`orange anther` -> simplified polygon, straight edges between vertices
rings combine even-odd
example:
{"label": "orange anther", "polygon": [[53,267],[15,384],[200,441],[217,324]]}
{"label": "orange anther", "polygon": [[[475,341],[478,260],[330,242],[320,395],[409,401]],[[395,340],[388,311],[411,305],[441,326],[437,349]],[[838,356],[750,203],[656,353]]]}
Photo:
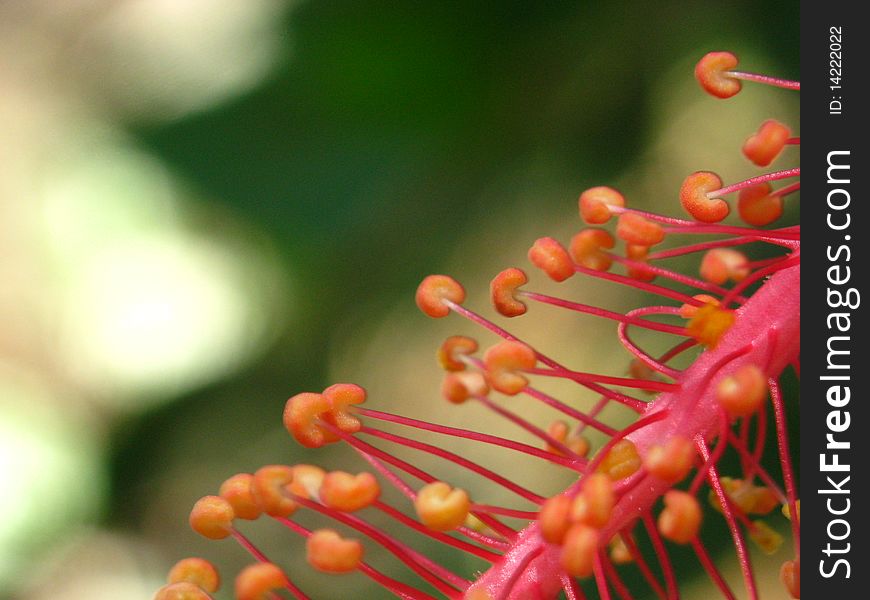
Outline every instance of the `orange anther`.
{"label": "orange anther", "polygon": [[784,541],[782,535],[773,529],[762,520],[754,520],[749,530],[749,537],[765,554],[770,555],[778,551]]}
{"label": "orange anther", "polygon": [[736,95],[743,87],[740,81],[730,76],[728,71],[734,69],[738,63],[737,57],[729,52],[709,52],[695,66],[695,77],[706,92],[718,98],[724,99]]}
{"label": "orange anther", "polygon": [[443,275],[430,275],[423,279],[416,292],[416,302],[419,308],[427,315],[434,318],[439,318],[447,316],[451,310],[445,301],[461,304],[465,299],[465,290],[456,280],[451,277]]}
{"label": "orange anther", "polygon": [[675,483],[684,479],[694,465],[696,453],[694,445],[691,440],[680,436],[673,436],[662,445],[655,445],[650,448],[644,460],[644,467],[651,475],[670,483]]}
{"label": "orange anther", "polygon": [[336,574],[347,573],[357,569],[362,561],[364,550],[362,545],[357,539],[346,539],[340,536],[336,531],[329,529],[320,529],[313,532],[309,537],[306,544],[306,557],[309,564],[318,570],[328,573]]}
{"label": "orange anther", "polygon": [[561,282],[572,276],[575,272],[573,263],[566,249],[555,239],[547,237],[537,239],[528,252],[528,258],[535,266],[542,270],[554,281]]}
{"label": "orange anther", "polygon": [[625,199],[621,193],[614,189],[606,186],[598,186],[586,190],[579,196],[579,209],[581,217],[586,222],[590,224],[602,224],[607,222],[610,218],[612,214],[610,208],[613,206],[621,208],[625,207]]}
{"label": "orange anther", "polygon": [[328,387],[322,393],[329,401],[332,408],[324,415],[324,419],[343,432],[349,434],[356,433],[361,427],[361,423],[357,417],[351,413],[352,406],[364,403],[366,399],[366,392],[364,388],[354,384],[340,383]]}
{"label": "orange anther", "polygon": [[577,264],[586,268],[599,271],[607,271],[612,263],[612,259],[605,250],[614,248],[615,242],[613,236],[605,230],[597,228],[587,228],[572,237],[569,248],[572,259]]}
{"label": "orange anther", "polygon": [[297,503],[290,497],[291,492],[288,487],[293,480],[293,468],[285,465],[269,465],[260,468],[254,474],[252,484],[253,495],[262,511],[271,516],[280,517],[286,517],[295,512],[298,507]]}
{"label": "orange anther", "polygon": [[198,586],[193,583],[187,582],[177,582],[161,587],[156,593],[153,600],[211,600],[211,596]]}
{"label": "orange anther", "polygon": [[732,326],[735,318],[735,313],[712,303],[708,303],[698,309],[686,326],[687,333],[703,345],[710,349],[715,348],[721,338]]}
{"label": "orange anther", "polygon": [[660,513],[657,524],[658,528],[663,537],[677,543],[686,544],[696,537],[702,520],[702,511],[695,497],[685,492],[677,490],[670,490],[664,494],[665,509]]}
{"label": "orange anther", "polygon": [[437,358],[440,366],[447,371],[460,371],[465,370],[466,364],[461,359],[462,356],[470,355],[477,351],[478,347],[477,341],[469,337],[456,335],[448,337],[441,345],[437,354]]}
{"label": "orange anther", "polygon": [[219,491],[219,495],[227,501],[232,507],[237,518],[248,520],[253,520],[258,518],[261,514],[261,510],[253,495],[252,487],[253,475],[246,473],[240,473],[230,477],[221,484]]}
{"label": "orange anther", "polygon": [[220,585],[220,578],[216,569],[212,563],[202,558],[191,557],[183,559],[178,562],[170,569],[167,580],[169,584],[185,582],[194,584],[206,592],[213,593],[219,589]]}
{"label": "orange anther", "polygon": [[714,173],[705,171],[698,171],[688,176],[684,181],[680,190],[680,201],[685,211],[695,220],[706,223],[715,223],[723,220],[730,213],[730,208],[727,202],[721,198],[711,197],[707,195],[722,188],[722,179]]}
{"label": "orange anther", "polygon": [[744,144],[742,150],[745,156],[758,166],[767,167],[781,152],[790,136],[790,131],[788,127],[777,121],[772,119],[764,122],[756,133],[749,137]]}
{"label": "orange anther", "polygon": [[767,397],[768,387],[766,374],[756,364],[746,364],[736,370],[733,374],[723,377],[718,383],[716,389],[716,399],[731,417],[744,417],[754,414],[761,406]]}
{"label": "orange anther", "polygon": [[[778,504],[778,498],[771,489],[765,486],[757,486],[748,481],[726,477],[721,477],[721,484],[730,502],[745,514],[752,514],[765,515],[771,512]],[[711,490],[709,497],[709,503],[719,512],[723,511],[717,495]]]}
{"label": "orange anther", "polygon": [[792,598],[798,600],[800,599],[800,559],[799,557],[794,560],[784,562],[780,571],[780,580]]}
{"label": "orange anther", "polygon": [[586,480],[581,491],[574,500],[571,511],[571,517],[572,521],[583,523],[597,529],[603,528],[608,522],[616,501],[612,479],[605,473],[595,473],[586,477]]}
{"label": "orange anther", "polygon": [[319,491],[326,474],[323,469],[314,465],[304,464],[297,464],[292,467],[293,478],[289,486],[289,491],[293,494],[300,497],[308,499],[319,499]]}
{"label": "orange anther", "polygon": [[593,572],[594,560],[598,549],[599,535],[597,530],[581,523],[577,523],[572,526],[565,535],[560,556],[560,564],[567,573],[573,576],[582,578],[590,576]]}
{"label": "orange anther", "polygon": [[622,535],[618,534],[612,538],[609,545],[610,549],[609,555],[612,562],[617,565],[628,564],[634,561],[634,558]]}
{"label": "orange anther", "polygon": [[283,422],[286,428],[301,445],[311,448],[321,447],[325,444],[334,442],[339,439],[335,434],[323,428],[319,422],[332,407],[330,401],[322,394],[306,392],[298,394],[287,400],[283,415]]}
{"label": "orange anther", "polygon": [[517,268],[509,268],[502,271],[491,280],[490,287],[490,295],[492,304],[501,315],[508,317],[514,317],[524,314],[527,309],[526,304],[516,298],[516,292],[518,288],[526,284],[528,279],[524,271]]}
{"label": "orange anther", "polygon": [[[689,303],[685,303],[679,308],[679,315],[685,319],[691,319],[696,315],[700,307]],[[714,297],[707,294],[698,294],[692,297],[705,304],[711,304],[714,306],[720,306],[719,300]]]}
{"label": "orange anther", "polygon": [[[789,505],[787,503],[783,505],[781,509],[782,513],[787,519],[791,520],[791,513]],[[796,502],[796,509],[798,521],[800,521],[800,502],[799,498]]]}
{"label": "orange anther", "polygon": [[708,251],[703,257],[700,269],[700,275],[704,280],[717,285],[721,285],[730,280],[738,282],[744,279],[750,272],[749,262],[744,253],[728,248],[717,248]]}
{"label": "orange anther", "polygon": [[783,201],[781,196],[771,194],[772,188],[769,183],[765,182],[740,190],[738,197],[738,211],[741,218],[747,224],[760,227],[767,225],[775,221],[783,214]]}
{"label": "orange anther", "polygon": [[287,579],[284,573],[278,566],[271,563],[258,563],[245,567],[237,576],[235,582],[235,593],[237,600],[265,600],[272,597],[269,593],[276,590],[284,588],[287,583]]}
{"label": "orange anther", "polygon": [[324,504],[330,507],[343,512],[353,512],[368,507],[378,499],[380,494],[380,486],[376,478],[371,473],[363,472],[356,475],[341,471],[334,471],[326,474],[319,491],[319,497]]}
{"label": "orange anther", "polygon": [[232,522],[235,516],[232,506],[224,499],[218,496],[204,496],[196,502],[189,516],[189,524],[194,531],[210,539],[222,539],[230,535],[232,530]]}
{"label": "orange anther", "polygon": [[480,372],[474,371],[461,372],[447,373],[442,382],[442,395],[450,402],[456,404],[460,404],[464,402],[471,396],[486,396],[489,392],[489,387],[484,376]]}
{"label": "orange anther", "polygon": [[494,389],[509,395],[516,395],[528,384],[528,380],[519,371],[533,368],[537,361],[536,355],[532,349],[524,344],[514,341],[503,341],[489,348],[484,355],[484,362],[490,384]]}
{"label": "orange anther", "polygon": [[[569,427],[567,423],[560,420],[555,420],[548,426],[547,433],[557,441],[562,443],[575,454],[582,457],[586,456],[590,448],[589,441],[583,436],[569,432]],[[561,450],[547,443],[544,448],[550,452],[557,454],[562,454]]]}
{"label": "orange anther", "polygon": [[463,524],[471,508],[471,503],[466,492],[457,488],[451,488],[446,482],[436,481],[424,486],[418,493],[414,501],[415,510],[422,523],[434,531],[449,531],[455,529]]}
{"label": "orange anther", "polygon": [[571,524],[570,516],[572,501],[569,497],[562,495],[557,495],[546,500],[539,511],[537,520],[544,540],[550,543],[561,544]]}
{"label": "orange anther", "polygon": [[[626,247],[626,257],[632,261],[646,265],[648,262],[649,247],[644,245],[628,244]],[[656,275],[648,269],[645,269],[639,266],[629,266],[627,269],[628,276],[636,280],[648,282],[654,280]]]}
{"label": "orange anther", "polygon": [[463,600],[494,600],[493,596],[484,588],[479,587],[468,589],[463,596]]}
{"label": "orange anther", "polygon": [[625,213],[619,216],[616,232],[617,236],[628,244],[649,247],[657,244],[664,240],[665,236],[664,229],[658,224],[640,215],[633,213]]}
{"label": "orange anther", "polygon": [[623,439],[616,442],[598,466],[597,472],[603,473],[609,476],[611,480],[616,481],[629,476],[636,472],[641,466],[641,459],[634,443],[627,439]]}

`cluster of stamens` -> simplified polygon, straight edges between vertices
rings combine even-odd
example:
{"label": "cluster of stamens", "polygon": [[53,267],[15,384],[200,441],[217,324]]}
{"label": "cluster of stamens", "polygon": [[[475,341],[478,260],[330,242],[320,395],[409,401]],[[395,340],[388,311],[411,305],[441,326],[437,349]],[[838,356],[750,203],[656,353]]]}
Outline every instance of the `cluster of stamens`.
{"label": "cluster of stamens", "polygon": [[[258,562],[237,575],[236,596],[243,600],[270,598],[279,590],[303,600],[307,595],[239,530],[238,521],[268,517],[304,539],[308,564],[324,573],[362,573],[402,599],[442,597],[487,600],[530,597],[581,599],[594,588],[602,598],[633,598],[619,569],[637,568],[652,591],[663,600],[677,598],[676,578],[665,544],[690,545],[717,589],[727,598],[735,597],[701,538],[705,512],[724,516],[731,533],[749,598],[759,596],[744,533],[764,552],[777,552],[783,537],[760,518],[780,506],[793,531],[794,558],[783,562],[781,578],[791,597],[799,598],[799,505],[789,451],[779,374],[799,361],[800,226],[770,227],[783,213],[783,198],[799,189],[799,182],[772,191],[771,182],[800,175],[797,168],[764,174],[726,186],[712,171],[689,174],[678,193],[689,220],[632,209],[622,193],[605,185],[588,189],[579,197],[579,213],[585,225],[566,246],[549,236],[536,240],[528,251],[528,261],[554,282],[567,283],[578,274],[641,290],[661,298],[661,302],[622,313],[529,290],[530,278],[520,267],[507,268],[491,279],[490,294],[495,311],[507,319],[523,316],[535,303],[615,321],[619,340],[630,355],[625,364],[628,376],[590,373],[565,366],[487,318],[465,307],[466,291],[452,276],[432,275],[424,279],[415,293],[418,307],[433,319],[456,314],[477,324],[499,340],[482,351],[476,339],[453,335],[440,346],[437,360],[445,371],[441,393],[450,404],[478,403],[536,441],[531,444],[470,429],[451,427],[367,408],[365,389],[353,384],[336,384],[319,393],[301,393],[287,400],[283,417],[286,430],[308,449],[345,442],[372,467],[370,473],[327,472],[312,465],[271,465],[227,478],[216,495],[199,499],[190,515],[191,528],[209,539],[235,538]],[[556,495],[541,494],[448,449],[376,427],[378,422],[452,438],[461,438],[523,454],[577,474],[574,483]],[[385,449],[383,443],[425,452],[497,485],[516,497],[519,506],[486,503]],[[720,98],[734,96],[746,80],[799,90],[797,83],[737,71],[734,54],[714,51],[700,61],[694,73],[705,90]],[[365,518],[374,513],[480,561],[481,575],[473,581],[453,572]],[[219,584],[215,569],[200,559],[188,559],[175,568],[155,600],[210,597]],[[799,143],[784,125],[768,120],[745,143],[743,153],[756,165],[769,166],[789,144]],[[401,582],[365,562],[364,544],[378,544],[422,579],[420,590]],[[553,378],[571,381],[599,397],[590,410],[582,410],[545,392],[539,384]],[[549,424],[539,424],[506,407],[498,395],[525,397],[558,414]],[[762,465],[770,406],[773,410],[782,483]],[[668,351],[653,356],[631,338],[636,329],[655,331],[673,340]],[[620,430],[601,420],[603,408],[613,404],[636,416],[632,424]],[[292,518],[301,509],[329,519],[331,526],[311,531]],[[685,274],[667,267],[670,258],[699,255],[697,274]],[[718,466],[726,451],[738,456],[740,477],[721,476]],[[738,192],[738,214],[746,226],[721,224],[731,211],[726,196]],[[714,236],[696,244],[664,247],[675,234]],[[743,249],[764,245],[775,250],[770,258],[752,261]],[[405,506],[394,506],[381,497],[384,483],[397,492]],[[647,536],[658,566],[647,561],[638,539]],[[593,452],[587,429],[601,433],[607,440]],[[695,354],[688,368],[676,368],[675,358]],[[709,485],[709,509],[698,500],[703,485]]]}

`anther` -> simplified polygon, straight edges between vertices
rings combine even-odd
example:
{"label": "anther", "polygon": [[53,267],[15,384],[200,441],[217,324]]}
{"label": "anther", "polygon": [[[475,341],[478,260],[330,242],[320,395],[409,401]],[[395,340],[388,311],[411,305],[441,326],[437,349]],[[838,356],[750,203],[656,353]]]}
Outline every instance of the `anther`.
{"label": "anther", "polygon": [[792,598],[796,600],[800,600],[800,559],[799,557],[791,561],[787,561],[783,563],[780,572],[780,580]]}
{"label": "anther", "polygon": [[587,228],[572,237],[569,248],[573,261],[580,266],[597,271],[608,271],[613,261],[606,251],[614,247],[615,241],[612,235],[604,229],[596,228]]}
{"label": "anther", "polygon": [[670,490],[664,494],[665,509],[660,513],[657,524],[659,530],[663,537],[671,541],[682,544],[686,544],[696,537],[702,520],[702,511],[695,497],[685,492],[677,490]]}
{"label": "anther", "polygon": [[417,289],[415,298],[418,306],[426,315],[435,318],[446,317],[451,310],[444,300],[460,305],[465,299],[465,290],[456,280],[451,277],[443,275],[430,275],[423,279]]}
{"label": "anther", "polygon": [[363,559],[363,546],[357,539],[346,539],[340,536],[336,531],[329,529],[321,529],[313,532],[309,537],[306,544],[306,556],[308,563],[316,569],[323,572],[337,574],[350,572],[358,568]]}
{"label": "anther", "polygon": [[[680,307],[679,312],[680,316],[685,319],[691,319],[696,315],[700,307],[689,303],[685,303]],[[710,304],[717,307],[720,306],[719,300],[712,296],[707,294],[698,294],[693,296],[693,299],[705,304]]]}
{"label": "anther", "polygon": [[728,248],[716,248],[707,252],[704,256],[700,268],[700,275],[704,280],[720,286],[730,280],[736,282],[743,280],[750,272],[749,262],[744,253]]}
{"label": "anther", "polygon": [[533,368],[537,361],[534,351],[529,347],[519,342],[511,341],[503,341],[489,348],[484,355],[484,362],[487,373],[487,377],[492,387],[498,391],[510,395],[516,395],[528,385],[528,379],[518,372]]}
{"label": "anther", "polygon": [[[781,510],[783,515],[789,520],[791,520],[791,513],[789,505],[787,503],[783,505]],[[800,500],[796,500],[795,505],[796,503],[796,509],[798,521],[800,521]]]}
{"label": "anther", "polygon": [[271,563],[258,563],[245,567],[237,576],[235,582],[235,593],[237,600],[265,600],[270,597],[269,592],[284,588],[287,582],[286,576],[278,566]]}
{"label": "anther", "polygon": [[773,529],[762,520],[754,520],[749,530],[749,537],[765,554],[770,555],[775,553],[783,545],[783,536]]}
{"label": "anther", "polygon": [[789,128],[775,120],[771,119],[764,122],[756,133],[749,137],[744,144],[742,150],[747,158],[760,167],[766,167],[777,157],[784,147],[791,134]]}
{"label": "anther", "polygon": [[756,364],[746,364],[738,369],[732,374],[722,378],[716,386],[716,399],[731,417],[744,417],[754,414],[760,407],[766,399],[768,391],[767,379],[765,374]]}
{"label": "anther", "polygon": [[415,510],[422,523],[434,531],[450,531],[462,525],[470,511],[471,505],[468,495],[464,490],[451,488],[446,482],[436,481],[426,485],[420,489],[414,501]]}
{"label": "anther", "polygon": [[211,596],[201,588],[194,584],[189,582],[179,582],[166,585],[159,589],[152,600],[211,600]]}
{"label": "anther", "polygon": [[319,492],[326,473],[323,469],[314,465],[304,464],[297,464],[292,467],[292,480],[289,486],[289,491],[293,494],[300,497],[308,499],[319,499]]}
{"label": "anther", "polygon": [[246,473],[240,473],[230,477],[221,484],[219,491],[219,495],[227,501],[232,507],[237,518],[248,520],[255,520],[260,516],[261,510],[259,505],[253,495],[252,487],[253,475]]}
{"label": "anther", "polygon": [[612,538],[609,544],[609,555],[611,560],[614,564],[621,565],[628,564],[634,562],[634,558],[631,553],[631,552],[621,534],[618,534]]}
{"label": "anther", "polygon": [[293,468],[285,465],[269,465],[260,468],[254,474],[252,482],[252,489],[253,495],[262,511],[271,516],[278,517],[287,517],[294,513],[299,506],[290,496],[288,487],[293,480]]}
{"label": "anther", "polygon": [[709,52],[695,65],[695,77],[706,92],[718,98],[725,99],[733,96],[741,90],[742,86],[740,81],[730,76],[728,72],[736,67],[738,63],[737,57],[729,52]]}
{"label": "anther", "polygon": [[376,478],[371,473],[363,472],[356,475],[341,471],[334,471],[326,474],[319,491],[320,500],[327,506],[343,512],[353,512],[368,507],[376,501],[380,494],[380,486]]}
{"label": "anther", "polygon": [[572,503],[572,499],[564,495],[557,495],[546,500],[540,509],[537,520],[544,540],[550,543],[557,544],[561,544],[571,524],[570,516]]}
{"label": "anther", "polygon": [[454,404],[460,404],[466,401],[470,396],[486,396],[489,392],[489,387],[484,376],[480,372],[474,371],[467,371],[465,372],[459,372],[447,373],[443,379],[441,388],[442,394],[448,401]]}
{"label": "anther", "polygon": [[599,534],[597,530],[585,524],[577,523],[572,526],[565,535],[560,556],[560,564],[567,573],[573,576],[582,578],[590,576],[593,572],[595,557],[598,550]]}
{"label": "anther", "polygon": [[609,476],[603,473],[597,473],[588,475],[581,491],[573,501],[571,512],[571,521],[580,522],[598,529],[603,528],[609,521],[616,499],[613,487],[613,483]]}
{"label": "anther", "polygon": [[212,563],[202,558],[190,557],[178,561],[169,571],[167,580],[169,584],[184,582],[192,583],[206,592],[213,593],[219,589],[220,585],[220,578],[216,569]]}
{"label": "anther", "polygon": [[708,303],[698,309],[686,326],[687,333],[700,343],[710,349],[715,348],[722,336],[730,329],[735,319],[735,315],[733,311],[721,307],[716,304]]}
{"label": "anther", "polygon": [[625,199],[621,193],[614,189],[606,186],[598,186],[586,190],[579,196],[579,209],[581,217],[586,223],[593,224],[602,224],[607,222],[611,216],[611,212],[610,207],[624,208],[625,204]]}
{"label": "anther", "polygon": [[528,258],[535,266],[542,270],[554,281],[561,282],[571,277],[574,273],[573,263],[567,251],[557,240],[549,237],[537,239],[528,252]]}
{"label": "anther", "polygon": [[722,179],[714,173],[705,171],[698,171],[688,176],[683,183],[680,190],[680,201],[685,211],[695,220],[706,223],[716,223],[723,220],[730,213],[730,208],[727,202],[723,199],[709,196],[710,193],[719,190],[722,186]]}
{"label": "anther", "polygon": [[641,466],[641,459],[638,453],[637,448],[633,442],[627,439],[622,439],[615,443],[600,463],[597,469],[598,472],[603,473],[609,476],[611,480],[616,481],[628,477],[637,471]]}
{"label": "anther", "polygon": [[694,465],[696,453],[694,445],[691,440],[680,436],[673,436],[662,445],[654,445],[648,451],[644,459],[644,467],[649,473],[658,478],[669,483],[675,483],[684,479]]}
{"label": "anther", "polygon": [[501,315],[508,317],[514,317],[524,314],[527,309],[526,304],[516,298],[517,289],[526,284],[528,279],[524,271],[517,268],[509,268],[502,271],[491,280],[490,287],[490,295],[492,304]]}
{"label": "anther", "polygon": [[764,182],[757,185],[741,189],[738,195],[738,211],[741,219],[747,224],[759,227],[767,225],[775,221],[783,214],[783,200],[780,195],[772,194],[772,188],[769,183]]}
{"label": "anther", "polygon": [[190,513],[189,522],[192,529],[204,537],[215,540],[224,538],[230,535],[232,531],[232,522],[235,516],[232,506],[224,499],[218,496],[205,496],[196,502]]}
{"label": "anther", "polygon": [[[630,244],[626,244],[626,256],[629,260],[640,263],[647,264],[648,262],[649,247],[644,245]],[[627,273],[628,276],[639,281],[649,282],[655,279],[657,275],[649,270],[632,266],[628,266]]]}
{"label": "anther", "polygon": [[649,247],[657,244],[663,241],[665,237],[665,233],[662,226],[640,215],[633,213],[623,213],[618,219],[616,232],[617,236],[628,244]]}
{"label": "anther", "polygon": [[461,359],[461,357],[470,355],[477,351],[478,347],[477,341],[469,337],[456,335],[448,337],[439,348],[437,355],[438,362],[441,367],[448,371],[460,371],[465,370],[466,364]]}

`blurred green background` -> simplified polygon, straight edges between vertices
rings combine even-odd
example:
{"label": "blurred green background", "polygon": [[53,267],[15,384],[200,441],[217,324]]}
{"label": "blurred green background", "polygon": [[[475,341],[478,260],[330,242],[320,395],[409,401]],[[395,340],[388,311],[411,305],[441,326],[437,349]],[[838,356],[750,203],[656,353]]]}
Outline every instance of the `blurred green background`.
{"label": "blurred green background", "polygon": [[[739,157],[740,141],[768,116],[797,124],[797,97],[751,89],[729,104],[702,96],[691,77],[693,63],[709,49],[734,49],[751,69],[797,78],[798,10],[797,2],[349,2],[266,0],[8,0],[0,4],[0,474],[6,487],[0,498],[0,598],[149,599],[171,562],[189,553],[214,555],[231,572],[246,560],[236,547],[200,541],[185,525],[190,505],[232,473],[266,463],[315,460],[286,437],[279,419],[285,398],[301,390],[320,390],[335,380],[355,380],[389,403],[439,404],[433,352],[441,337],[464,326],[430,322],[414,311],[412,293],[423,274],[446,271],[458,275],[483,311],[489,276],[506,266],[521,264],[530,242],[543,235],[567,236],[578,227],[575,199],[584,187],[609,183],[637,193],[637,203],[674,213],[677,184],[690,171],[711,167],[728,179],[755,173]],[[626,359],[620,349],[587,344],[591,329],[539,321],[519,325],[559,348],[577,365],[579,356],[619,375]],[[379,596],[359,577],[335,585],[301,567],[298,541],[258,524],[265,544],[327,598]],[[618,290],[595,296],[602,305],[637,305]],[[347,449],[318,456],[336,468],[350,463]]]}

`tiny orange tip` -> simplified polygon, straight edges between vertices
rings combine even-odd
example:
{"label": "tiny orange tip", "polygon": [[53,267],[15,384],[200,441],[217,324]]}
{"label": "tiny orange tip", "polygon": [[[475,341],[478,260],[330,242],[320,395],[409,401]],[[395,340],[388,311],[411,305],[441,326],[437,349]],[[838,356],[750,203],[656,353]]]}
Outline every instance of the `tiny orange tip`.
{"label": "tiny orange tip", "polygon": [[441,345],[437,353],[438,364],[444,369],[448,371],[460,371],[465,370],[466,364],[461,358],[472,354],[478,350],[478,345],[477,341],[469,337],[456,335],[448,337]]}
{"label": "tiny orange tip", "polygon": [[450,309],[446,301],[462,305],[466,296],[464,288],[454,278],[444,275],[430,275],[423,279],[417,289],[415,299],[420,310],[430,317],[437,318],[445,317],[450,313]]}
{"label": "tiny orange tip", "polygon": [[800,600],[800,557],[793,560],[784,562],[780,571],[780,580],[792,598],[796,600]]}
{"label": "tiny orange tip", "polygon": [[730,213],[730,208],[727,202],[721,198],[711,197],[707,195],[722,188],[722,179],[714,173],[707,171],[699,171],[689,175],[683,182],[680,189],[680,199],[682,207],[695,220],[706,223],[716,223],[722,221]]}
{"label": "tiny orange tip", "polygon": [[255,520],[260,516],[261,510],[254,497],[252,489],[253,475],[246,473],[240,473],[230,477],[221,484],[219,491],[219,495],[227,501],[232,507],[237,518],[248,520]]}
{"label": "tiny orange tip", "polygon": [[220,586],[220,577],[217,570],[212,563],[204,559],[195,557],[190,557],[178,561],[170,570],[166,581],[170,584],[185,582],[193,584],[205,591],[211,593],[216,592]]}
{"label": "tiny orange tip", "polygon": [[631,440],[623,439],[614,444],[600,462],[597,471],[606,474],[614,481],[626,478],[635,473],[641,466],[642,462],[636,446]]}
{"label": "tiny orange tip", "polygon": [[704,280],[720,286],[730,280],[736,282],[742,281],[750,272],[749,260],[742,252],[728,248],[718,248],[707,251],[704,256],[700,268],[700,275]]}
{"label": "tiny orange tip", "polygon": [[664,240],[665,236],[664,229],[658,224],[640,215],[633,213],[623,213],[618,219],[616,232],[618,237],[627,243],[633,245],[649,247],[657,244]]}
{"label": "tiny orange tip", "polygon": [[698,308],[694,315],[689,321],[686,328],[688,334],[707,348],[712,349],[718,345],[719,341],[727,332],[733,324],[736,317],[734,311],[709,303]]}
{"label": "tiny orange tip", "polygon": [[314,465],[304,464],[297,464],[292,467],[292,480],[289,485],[289,489],[291,493],[302,498],[311,499],[319,499],[319,491],[326,473],[323,469]]}
{"label": "tiny orange tip", "polygon": [[470,499],[465,491],[457,488],[452,488],[447,483],[440,481],[434,481],[420,489],[414,501],[415,510],[422,523],[432,530],[441,532],[453,530],[463,525],[470,511],[471,505]]}
{"label": "tiny orange tip", "polygon": [[517,268],[509,268],[502,271],[491,280],[490,287],[490,295],[492,304],[501,315],[508,317],[515,317],[524,314],[527,309],[526,304],[516,298],[517,289],[529,282],[525,272]]}
{"label": "tiny orange tip", "polygon": [[339,439],[334,433],[323,428],[319,422],[325,413],[331,409],[331,402],[322,394],[307,392],[294,395],[286,402],[283,414],[283,423],[288,432],[302,445],[309,448],[318,448],[325,444],[334,442]]}
{"label": "tiny orange tip", "polygon": [[742,220],[747,224],[759,227],[767,225],[779,219],[783,212],[783,201],[781,196],[772,194],[772,187],[768,182],[763,183],[740,190],[738,197],[738,212]]}
{"label": "tiny orange tip", "polygon": [[554,281],[561,282],[571,277],[574,273],[574,265],[566,249],[555,239],[547,237],[537,239],[528,252],[528,258],[534,265],[543,271]]}
{"label": "tiny orange tip", "polygon": [[[680,307],[679,312],[680,316],[685,319],[691,319],[696,315],[700,307],[689,303],[685,303]],[[697,294],[692,298],[702,303],[702,307],[705,304],[711,304],[718,307],[720,304],[719,300],[712,296],[707,294]]]}
{"label": "tiny orange tip", "polygon": [[656,277],[655,273],[648,269],[642,267],[648,264],[649,247],[644,245],[628,244],[626,247],[626,258],[640,264],[639,266],[627,266],[627,275],[632,278],[641,281],[648,282],[654,280]]}
{"label": "tiny orange tip", "polygon": [[262,511],[271,516],[278,517],[288,517],[297,510],[298,505],[290,496],[291,492],[288,487],[293,482],[293,468],[286,465],[267,465],[257,470],[254,474],[252,482],[252,489],[253,495]]}
{"label": "tiny orange tip", "polygon": [[571,498],[563,495],[557,495],[546,500],[539,511],[537,520],[543,539],[549,543],[558,544],[562,543],[567,532],[571,525],[570,515],[572,503]]}
{"label": "tiny orange tip", "polygon": [[777,121],[772,119],[764,122],[756,133],[749,137],[744,144],[742,150],[745,156],[759,167],[766,167],[776,158],[783,149],[790,136],[790,131],[788,127]]}
{"label": "tiny orange tip", "polygon": [[702,512],[699,504],[693,495],[679,490],[670,490],[664,494],[665,509],[660,513],[657,524],[658,528],[663,537],[676,543],[687,544],[697,536],[702,518]]}
{"label": "tiny orange tip", "polygon": [[737,369],[734,373],[721,378],[716,387],[716,399],[731,417],[746,417],[757,412],[766,399],[768,391],[767,377],[760,367],[754,364],[746,364]]}
{"label": "tiny orange tip", "polygon": [[245,567],[237,576],[235,582],[235,593],[237,600],[264,600],[273,597],[268,593],[284,588],[288,582],[286,576],[278,565],[270,563],[258,563]]}
{"label": "tiny orange tip", "polygon": [[580,266],[597,271],[608,271],[612,264],[612,259],[606,251],[614,247],[615,241],[612,235],[605,230],[598,228],[587,228],[572,237],[569,248],[573,261]]}
{"label": "tiny orange tip", "polygon": [[661,445],[654,445],[648,450],[644,460],[644,467],[652,475],[669,483],[676,483],[685,478],[694,465],[696,454],[695,447],[691,440],[680,436],[674,436]]}
{"label": "tiny orange tip", "polygon": [[583,523],[597,529],[603,528],[608,522],[615,504],[616,500],[612,481],[608,475],[603,473],[594,473],[586,477],[582,490],[573,501],[571,515],[572,521]]}
{"label": "tiny orange tip", "polygon": [[232,531],[232,522],[235,516],[233,509],[230,503],[218,496],[204,496],[196,502],[190,513],[189,522],[192,529],[205,537],[211,539],[222,539],[230,535]]}
{"label": "tiny orange tip", "polygon": [[211,600],[212,597],[200,587],[192,583],[186,582],[179,582],[162,586],[156,593],[153,600]]}
{"label": "tiny orange tip", "polygon": [[361,421],[351,412],[353,406],[366,402],[367,394],[364,388],[355,384],[345,383],[338,383],[330,386],[323,391],[323,396],[330,402],[330,409],[324,416],[325,420],[346,434],[356,433],[361,427]]}
{"label": "tiny orange tip", "polygon": [[729,75],[728,71],[735,68],[738,63],[738,59],[732,52],[708,52],[695,66],[695,77],[706,92],[717,98],[725,99],[734,96],[741,90],[742,86],[740,81]]}
{"label": "tiny orange tip", "polygon": [[567,573],[573,576],[582,578],[590,576],[593,572],[595,557],[597,553],[599,544],[599,532],[594,528],[580,522],[571,526],[564,538],[560,555],[560,564]]}
{"label": "tiny orange tip", "polygon": [[356,570],[362,561],[364,551],[361,543],[355,539],[346,539],[340,536],[336,531],[329,529],[320,529],[311,533],[307,540],[306,547],[306,559],[311,566],[320,571],[333,574],[347,573]]}
{"label": "tiny orange tip", "polygon": [[334,471],[326,474],[321,485],[319,492],[320,500],[327,506],[342,512],[354,512],[372,505],[380,497],[380,486],[376,478],[371,473],[363,472],[356,475],[341,471]]}
{"label": "tiny orange tip", "polygon": [[[547,430],[547,434],[555,440],[561,443],[577,456],[585,457],[589,451],[590,447],[589,441],[584,437],[577,433],[569,433],[569,426],[565,421],[559,420],[555,420],[550,423]],[[548,442],[544,445],[546,450],[555,454],[563,455],[563,451]]]}
{"label": "tiny orange tip", "polygon": [[623,208],[626,204],[624,196],[615,189],[605,186],[597,186],[586,190],[579,196],[579,209],[581,218],[588,224],[605,224],[611,217],[611,207]]}
{"label": "tiny orange tip", "polygon": [[441,392],[445,399],[454,404],[460,404],[464,402],[471,396],[486,396],[489,392],[489,387],[484,376],[480,372],[472,371],[460,372],[447,373],[442,382]]}
{"label": "tiny orange tip", "polygon": [[526,387],[528,380],[519,371],[533,368],[537,361],[535,353],[530,347],[516,341],[503,341],[489,348],[485,353],[483,358],[488,380],[491,386],[498,391],[510,395],[516,395]]}

